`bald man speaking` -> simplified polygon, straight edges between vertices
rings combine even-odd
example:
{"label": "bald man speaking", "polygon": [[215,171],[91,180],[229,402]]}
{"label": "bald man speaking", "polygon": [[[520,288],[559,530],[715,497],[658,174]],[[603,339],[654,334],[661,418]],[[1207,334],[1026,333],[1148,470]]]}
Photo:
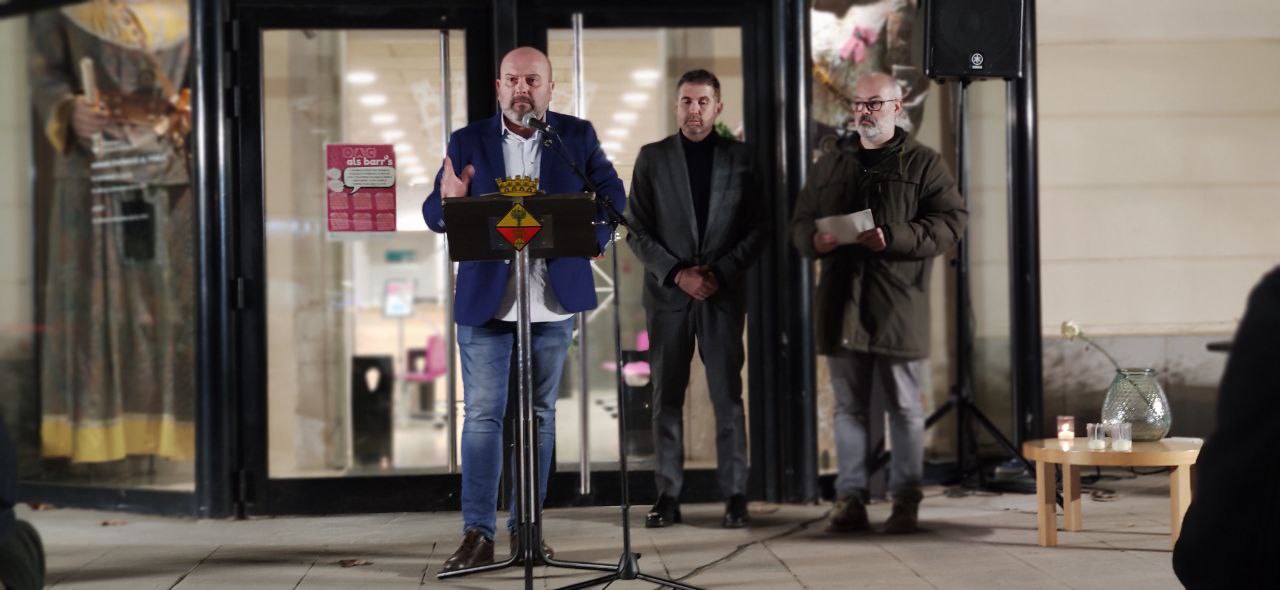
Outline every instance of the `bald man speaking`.
{"label": "bald man speaking", "polygon": [[[928,392],[929,282],[932,259],[952,248],[962,238],[968,215],[954,181],[937,153],[907,137],[907,132],[895,124],[902,110],[900,88],[893,78],[880,72],[861,76],[848,102],[857,130],[815,165],[795,207],[790,227],[794,244],[805,256],[820,259],[822,267],[815,304],[817,350],[828,358],[836,406],[834,425],[838,460],[837,503],[826,529],[831,532],[853,532],[868,529],[867,422],[872,391],[883,392],[890,419],[891,469],[889,490],[894,506],[883,531],[893,534],[916,531],[923,463],[923,396]],[[845,240],[817,228],[818,219],[869,210],[875,226]]]}
{"label": "bald man speaking", "polygon": [[[539,190],[548,194],[582,192],[583,182],[563,159],[544,147],[543,132],[524,126],[527,114],[547,124],[560,136],[567,154],[620,214],[624,210],[626,197],[622,182],[601,148],[596,132],[588,121],[548,111],[554,87],[549,59],[537,49],[522,46],[503,56],[495,82],[500,112],[490,118],[473,123],[451,134],[445,161],[423,206],[423,216],[432,231],[444,232],[443,199],[498,193],[497,179],[521,176],[538,180]],[[454,311],[462,370],[465,413],[461,443],[463,542],[442,568],[446,572],[493,562],[497,496],[502,464],[503,425],[508,393],[508,378],[517,321],[515,274],[508,261],[460,262],[457,274]],[[544,499],[555,440],[555,399],[573,328],[572,314],[597,307],[597,302],[589,260],[580,257],[532,260],[530,267],[531,331],[533,402],[538,421],[539,503]],[[601,250],[606,246],[609,230],[600,226],[597,237]],[[515,531],[514,486],[507,529]],[[542,553],[551,557],[551,549],[544,544]]]}

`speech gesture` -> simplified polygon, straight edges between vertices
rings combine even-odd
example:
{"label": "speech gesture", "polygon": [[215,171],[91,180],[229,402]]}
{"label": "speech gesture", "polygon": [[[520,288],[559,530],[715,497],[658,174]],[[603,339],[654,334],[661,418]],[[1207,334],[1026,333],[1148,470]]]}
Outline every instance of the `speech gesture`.
{"label": "speech gesture", "polygon": [[461,176],[456,175],[450,159],[447,155],[443,163],[443,165],[440,188],[441,197],[448,198],[467,196],[470,182],[476,170],[472,165],[467,165],[462,171]]}

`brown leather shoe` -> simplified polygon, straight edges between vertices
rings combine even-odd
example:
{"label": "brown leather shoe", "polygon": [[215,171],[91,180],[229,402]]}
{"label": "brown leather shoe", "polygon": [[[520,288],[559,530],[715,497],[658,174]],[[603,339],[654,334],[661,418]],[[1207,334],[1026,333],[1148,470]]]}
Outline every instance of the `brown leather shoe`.
{"label": "brown leather shoe", "polygon": [[889,534],[906,534],[918,532],[918,508],[923,495],[916,489],[898,494],[893,498],[892,511],[884,526],[883,532]]}
{"label": "brown leather shoe", "polygon": [[490,564],[494,562],[494,544],[492,540],[485,537],[479,529],[474,528],[465,531],[460,547],[443,563],[442,572],[448,572],[461,569]]}
{"label": "brown leather shoe", "polygon": [[836,501],[826,528],[826,532],[841,533],[847,533],[864,531],[870,528],[868,517],[864,502],[854,497],[840,497]]}
{"label": "brown leather shoe", "polygon": [[[548,545],[544,539],[542,542],[542,553],[545,558],[554,559],[555,553],[553,549]],[[517,542],[517,538],[515,533],[510,533],[509,538],[510,553],[515,555]],[[522,559],[517,558],[516,563],[523,563]]]}

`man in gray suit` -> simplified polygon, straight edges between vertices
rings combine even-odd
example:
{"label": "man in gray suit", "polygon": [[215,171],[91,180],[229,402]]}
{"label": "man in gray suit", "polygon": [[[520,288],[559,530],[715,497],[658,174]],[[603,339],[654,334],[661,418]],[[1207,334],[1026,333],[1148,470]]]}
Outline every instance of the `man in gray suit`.
{"label": "man in gray suit", "polygon": [[715,413],[718,480],[727,505],[722,525],[730,529],[745,526],[749,519],[745,494],[748,475],[745,425],[740,374],[744,363],[743,336],[746,301],[745,272],[759,253],[766,239],[765,205],[750,148],[735,139],[719,136],[713,127],[723,109],[718,78],[707,70],[692,70],[678,80],[676,114],[680,132],[642,148],[635,165],[627,217],[630,232],[627,241],[645,267],[643,299],[651,342],[650,355],[654,378],[653,422],[656,453],[655,479],[660,498],[646,517],[646,527],[664,527],[680,521],[679,500],[683,477],[683,408],[695,339],[706,368],[709,392]]}

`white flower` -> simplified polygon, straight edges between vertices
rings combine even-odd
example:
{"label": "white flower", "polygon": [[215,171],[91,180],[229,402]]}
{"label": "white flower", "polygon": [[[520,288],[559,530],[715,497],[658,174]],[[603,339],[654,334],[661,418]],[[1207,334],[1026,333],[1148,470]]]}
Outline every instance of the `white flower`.
{"label": "white flower", "polygon": [[1061,326],[1061,333],[1064,338],[1070,341],[1078,339],[1095,348],[1105,356],[1110,361],[1117,371],[1121,370],[1120,366],[1110,354],[1085,334],[1079,324],[1073,321],[1068,320],[1063,322]]}

